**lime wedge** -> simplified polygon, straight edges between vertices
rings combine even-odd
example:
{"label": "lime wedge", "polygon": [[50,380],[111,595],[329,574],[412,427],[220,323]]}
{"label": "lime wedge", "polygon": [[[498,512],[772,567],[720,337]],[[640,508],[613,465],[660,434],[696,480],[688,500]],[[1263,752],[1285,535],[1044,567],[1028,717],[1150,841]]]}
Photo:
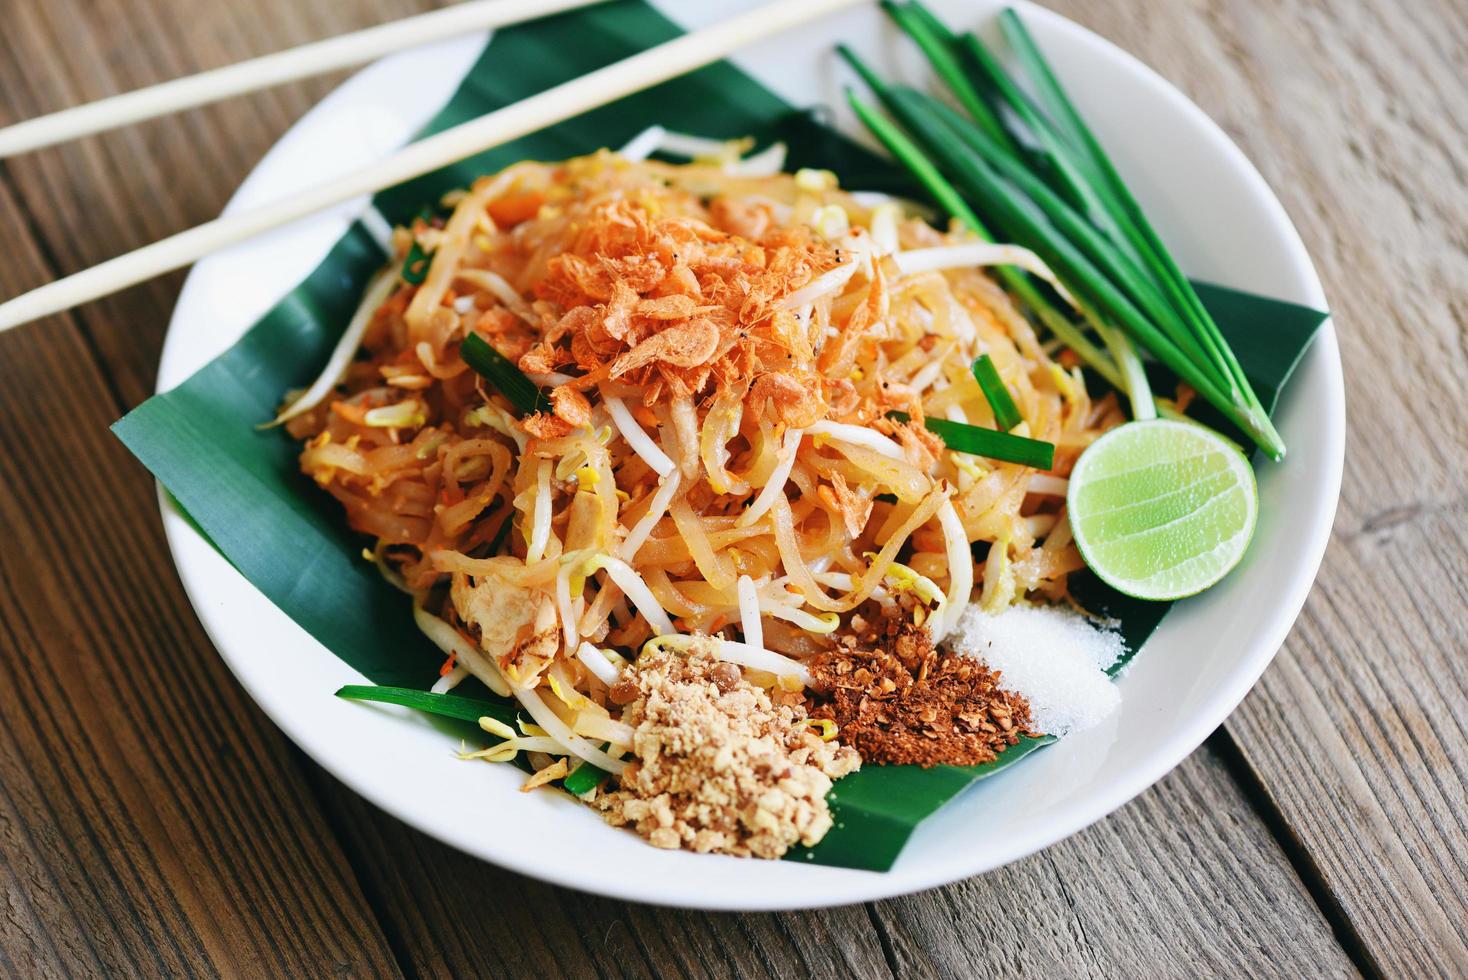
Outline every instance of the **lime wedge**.
{"label": "lime wedge", "polygon": [[1068,494],[1068,512],[1076,543],[1087,565],[1106,583],[1128,595],[1147,600],[1171,600],[1193,595],[1215,584],[1240,561],[1248,546],[1257,521],[1258,497],[1254,473],[1245,457],[1232,443],[1201,425],[1155,418],[1126,424],[1107,433],[1085,450],[1071,473]]}

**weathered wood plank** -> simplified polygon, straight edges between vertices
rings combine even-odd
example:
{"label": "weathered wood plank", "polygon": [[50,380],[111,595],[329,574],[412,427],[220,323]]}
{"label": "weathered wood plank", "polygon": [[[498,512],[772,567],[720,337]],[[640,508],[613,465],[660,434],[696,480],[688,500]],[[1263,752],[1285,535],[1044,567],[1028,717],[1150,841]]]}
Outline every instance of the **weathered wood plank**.
{"label": "weathered wood plank", "polygon": [[[1338,534],[1317,593],[1285,654],[1228,727],[1373,961],[1396,972],[1441,970],[1463,952],[1463,678],[1463,561],[1464,463],[1433,447],[1464,446],[1464,288],[1463,81],[1465,23],[1448,2],[1417,5],[1409,24],[1381,0],[1343,10],[1258,2],[1108,7],[1069,1],[1054,5],[1134,51],[1182,87],[1226,126],[1278,188],[1316,256],[1339,314],[1350,386],[1374,396],[1352,419],[1354,445]],[[396,824],[307,767],[396,946],[415,970],[475,973],[496,960],[515,973],[695,974],[725,970],[871,974],[887,957],[905,974],[1082,970],[1106,974],[1205,971],[1227,953],[1265,974],[1299,951],[1295,972],[1348,971],[1287,865],[1215,759],[1196,759],[1110,821],[1011,869],[926,896],[809,916],[688,916],[589,899],[474,864]],[[146,846],[187,852],[144,872],[111,866],[115,815],[58,794],[118,765],[156,766],[158,731],[138,733],[136,689],[98,716],[127,735],[98,750],[76,725],[40,736],[0,736],[0,879],[8,899],[0,920],[0,965],[87,970],[174,966],[249,938],[211,923],[235,907],[207,889],[267,888],[259,878],[198,884],[209,863],[180,843],[178,789],[154,774],[143,791],[106,788],[132,807],[157,806],[162,815],[128,827]],[[321,80],[186,114],[5,164],[26,216],[5,221],[7,247],[29,225],[58,273],[71,271],[211,216],[270,141],[330,84]],[[61,0],[17,6],[0,39],[0,120],[16,118],[409,12],[409,0],[329,4]],[[203,702],[243,723],[254,762],[229,788],[239,812],[257,811],[258,783],[284,784],[308,826],[315,818],[280,750],[209,650],[168,571],[144,593],[151,622],[120,629],[86,678],[112,680],[151,644],[149,670],[183,661]],[[144,477],[88,418],[108,479],[80,483],[58,501],[31,489],[32,547],[0,556],[8,596],[18,580],[11,554],[42,554],[51,534],[81,527],[96,493],[114,497],[98,512],[127,527],[121,539],[155,570],[167,570]],[[78,317],[107,376],[88,366],[91,389],[135,403],[148,393],[177,276],[86,308]],[[277,918],[317,915],[299,890],[344,875],[318,825],[297,866],[263,905]],[[64,565],[65,579],[26,564],[26,589],[46,591],[54,613],[71,581],[102,573],[114,608],[139,600],[94,563]],[[55,404],[29,390],[39,376],[7,338],[0,352],[15,397],[6,406],[38,418]],[[477,931],[442,927],[508,891],[528,909],[512,928],[474,920]],[[56,625],[31,619],[5,617],[7,650]],[[190,746],[216,768],[243,750],[221,736]],[[134,897],[173,888],[184,896],[160,912]],[[238,950],[262,968],[280,964],[245,941]],[[1441,403],[1445,408],[1419,415],[1392,406]],[[87,361],[74,333],[58,350]],[[64,638],[79,647],[96,641],[71,626]],[[1431,568],[1430,580],[1404,579],[1401,568]],[[1008,928],[993,929],[993,908],[1009,909]],[[733,961],[711,950],[748,950]],[[97,896],[83,877],[105,878]],[[34,52],[65,52],[38,65]],[[231,834],[253,832],[243,815]]]}
{"label": "weathered wood plank", "polygon": [[1145,962],[1148,975],[1354,976],[1356,972],[1280,849],[1213,751],[1205,748],[1144,797],[1069,841],[992,874],[904,899],[801,914],[739,914],[676,912],[606,900],[555,889],[464,858],[336,788],[323,793],[376,908],[393,910],[394,947],[406,957],[405,971],[425,976],[460,976],[476,967],[511,976],[769,975],[942,977],[1128,975]]}
{"label": "weathered wood plank", "polygon": [[[396,964],[346,862],[278,734],[229,676],[198,625],[169,567],[151,482],[105,427],[121,411],[73,321],[58,317],[0,338],[0,649],[0,877],[5,895],[0,921],[0,955],[7,970],[23,976],[65,972],[86,975],[297,975],[329,968],[365,975],[396,975]],[[23,232],[9,189],[0,185],[0,292],[12,294],[52,276]]]}
{"label": "weathered wood plank", "polygon": [[1228,129],[1277,190],[1316,260],[1335,310],[1345,367],[1350,430],[1343,495],[1335,533],[1314,594],[1278,661],[1227,727],[1324,884],[1346,915],[1371,961],[1391,976],[1456,973],[1468,962],[1468,679],[1462,656],[1468,648],[1468,456],[1468,139],[1462,122],[1468,115],[1468,19],[1452,0],[1401,5],[1380,1],[1333,4],[1240,1],[1170,6],[1136,18],[1132,5],[1058,4],[1063,11],[1125,45],[1176,83]]}
{"label": "weathered wood plank", "polygon": [[[13,181],[26,221],[35,226],[56,274],[68,274],[215,217],[237,185],[286,128],[342,79],[338,74],[235,99],[30,154],[0,163]],[[321,4],[239,4],[221,0],[115,0],[103,3],[63,0],[54,3],[10,5],[0,46],[0,124],[407,15],[433,5],[409,0]],[[163,332],[184,275],[177,273],[85,306],[78,319],[107,367],[109,381],[130,406],[143,400],[152,390]],[[35,51],[53,55],[38,61]]]}
{"label": "weathered wood plank", "polygon": [[356,859],[358,873],[375,906],[385,912],[406,973],[430,978],[482,974],[511,977],[883,976],[887,971],[881,944],[862,905],[793,914],[735,915],[683,912],[589,896],[537,882],[464,856],[380,812],[318,770],[317,780],[334,823]]}
{"label": "weathered wood plank", "polygon": [[1274,838],[1231,777],[1224,761],[1210,742],[1154,788],[1107,819],[1064,842],[1008,868],[943,889],[878,904],[878,914],[903,957],[899,975],[917,973],[951,977],[990,975],[1047,976],[1353,976],[1356,971]]}

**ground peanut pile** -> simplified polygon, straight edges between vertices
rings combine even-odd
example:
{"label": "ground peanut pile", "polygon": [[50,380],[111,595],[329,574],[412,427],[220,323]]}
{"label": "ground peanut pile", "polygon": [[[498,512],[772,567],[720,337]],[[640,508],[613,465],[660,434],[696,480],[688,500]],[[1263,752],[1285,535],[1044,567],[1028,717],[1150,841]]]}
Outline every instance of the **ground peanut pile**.
{"label": "ground peanut pile", "polygon": [[1000,751],[1032,732],[1029,706],[1021,696],[998,687],[1000,676],[974,658],[935,651],[927,629],[913,625],[909,612],[894,607],[889,614],[878,614],[871,619],[854,615],[849,633],[839,638],[837,648],[810,661],[816,683],[810,706],[810,716],[836,721],[839,741],[856,749],[863,761],[873,764],[972,765],[993,761]]}
{"label": "ground peanut pile", "polygon": [[654,846],[777,859],[796,843],[815,844],[830,830],[832,819],[825,798],[834,780],[858,768],[860,761],[853,749],[811,735],[802,706],[774,706],[767,693],[743,680],[738,669],[698,650],[685,654],[648,650],[627,673],[637,693],[625,706],[622,720],[635,728],[633,748],[637,760],[622,774],[619,787],[594,801],[613,825],[630,824]]}

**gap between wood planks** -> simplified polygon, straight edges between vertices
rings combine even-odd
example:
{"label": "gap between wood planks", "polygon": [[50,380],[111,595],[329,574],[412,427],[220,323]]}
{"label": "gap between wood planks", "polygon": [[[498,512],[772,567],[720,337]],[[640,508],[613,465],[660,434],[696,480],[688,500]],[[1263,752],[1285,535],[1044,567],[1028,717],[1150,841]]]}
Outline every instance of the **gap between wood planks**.
{"label": "gap between wood planks", "polygon": [[1337,941],[1355,966],[1365,977],[1381,977],[1383,972],[1344,909],[1330,889],[1320,869],[1269,795],[1258,774],[1249,763],[1226,726],[1220,726],[1206,742],[1218,752],[1254,813],[1268,829],[1288,861],[1331,927]]}

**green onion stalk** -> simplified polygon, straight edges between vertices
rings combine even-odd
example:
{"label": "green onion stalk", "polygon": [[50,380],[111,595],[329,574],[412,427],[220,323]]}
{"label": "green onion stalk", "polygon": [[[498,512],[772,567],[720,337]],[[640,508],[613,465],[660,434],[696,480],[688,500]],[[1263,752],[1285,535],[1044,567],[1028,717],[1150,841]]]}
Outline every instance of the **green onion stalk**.
{"label": "green onion stalk", "polygon": [[1277,460],[1286,449],[1225,339],[1071,102],[1017,15],[1005,10],[999,22],[1035,95],[1027,94],[976,36],[955,34],[918,2],[883,1],[883,8],[918,45],[968,116],[921,92],[888,84],[846,47],[837,48],[896,122],[847,93],[857,116],[948,213],[980,237],[992,242],[996,232],[1036,253],[1059,277],[1084,320],[1102,341],[1098,346],[1020,269],[1000,267],[1001,279],[1047,328],[1108,383],[1126,391],[1138,419],[1156,415],[1138,347],[1164,364]]}

